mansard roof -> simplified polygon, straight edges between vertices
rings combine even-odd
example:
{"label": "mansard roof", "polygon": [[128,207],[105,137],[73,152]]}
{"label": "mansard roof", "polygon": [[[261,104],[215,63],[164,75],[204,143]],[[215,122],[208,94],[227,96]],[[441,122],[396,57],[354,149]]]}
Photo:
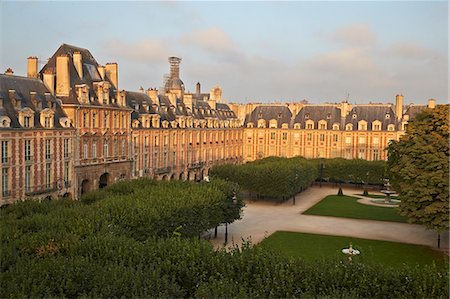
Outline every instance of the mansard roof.
{"label": "mansard roof", "polygon": [[291,126],[291,122],[292,114],[289,108],[285,106],[277,106],[266,105],[262,106],[259,106],[254,109],[251,114],[247,115],[245,122],[245,125],[250,122],[251,122],[257,125],[259,119],[264,119],[266,122],[266,127],[270,126],[269,125],[269,121],[273,119],[277,120],[277,126],[280,127],[283,123],[287,123]]}
{"label": "mansard roof", "polygon": [[[51,72],[56,73],[56,61],[58,56],[63,55],[67,55],[69,58],[69,68],[70,86],[71,88],[68,97],[57,97],[61,98],[64,104],[79,104],[76,93],[75,86],[85,84],[89,86],[89,99],[92,99],[89,104],[96,105],[102,105],[98,100],[93,89],[94,83],[99,83],[103,81],[109,82],[111,87],[109,91],[109,95],[111,99],[116,98],[115,89],[111,81],[106,76],[103,80],[97,68],[99,65],[98,63],[88,49],[78,47],[66,44],[62,44],[52,56],[44,67],[40,70],[41,78],[45,72]],[[73,61],[73,54],[76,52],[80,52],[82,59],[83,78],[80,78]],[[110,105],[117,106],[114,103]],[[56,83],[56,77],[55,79],[55,85]]]}
{"label": "mansard roof", "polygon": [[317,128],[319,120],[325,120],[327,123],[327,127],[330,128],[335,123],[341,123],[341,111],[338,107],[330,105],[307,105],[302,108],[295,117],[294,123],[300,123],[303,129],[307,120],[314,120],[314,127]]}
{"label": "mansard roof", "polygon": [[[377,120],[381,122],[382,126],[382,130],[387,130],[387,125],[392,124],[397,125],[397,120],[395,114],[390,105],[359,105],[352,108],[350,112],[346,115],[345,124],[349,124],[349,123],[353,125],[353,130],[357,130],[357,125],[359,121],[363,120],[368,123],[367,129],[370,130],[372,129],[372,122]],[[388,115],[388,117],[385,116]]]}
{"label": "mansard roof", "polygon": [[[18,118],[18,112],[25,108],[31,109],[34,113],[34,128],[42,128],[42,127],[39,121],[41,111],[47,108],[51,108],[49,105],[53,106],[52,110],[54,111],[54,128],[63,128],[59,122],[60,119],[67,116],[61,107],[58,101],[47,89],[41,80],[37,79],[19,76],[0,74],[0,100],[2,100],[2,105],[0,109],[0,115],[9,117],[11,121],[10,127],[15,128],[21,128]],[[20,103],[20,108],[13,107],[11,100],[12,100],[11,96],[16,101]],[[31,92],[37,93],[33,96],[37,104],[38,102],[41,107],[37,107],[33,102]],[[10,92],[14,89],[14,93]]]}
{"label": "mansard roof", "polygon": [[408,106],[406,110],[405,115],[408,115],[410,119],[414,118],[417,114],[421,112],[428,107],[425,105],[414,105],[412,104]]}

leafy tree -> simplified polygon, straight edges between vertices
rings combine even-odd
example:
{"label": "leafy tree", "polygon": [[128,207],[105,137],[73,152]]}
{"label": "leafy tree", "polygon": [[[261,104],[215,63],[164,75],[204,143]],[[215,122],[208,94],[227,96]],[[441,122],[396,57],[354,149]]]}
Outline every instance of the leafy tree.
{"label": "leafy tree", "polygon": [[409,122],[406,134],[397,142],[392,142],[388,149],[388,167],[394,188],[398,191],[401,202],[399,206],[401,213],[409,218],[410,222],[424,225],[429,228],[441,232],[449,229],[449,132],[449,105],[439,105],[433,109],[425,109]]}

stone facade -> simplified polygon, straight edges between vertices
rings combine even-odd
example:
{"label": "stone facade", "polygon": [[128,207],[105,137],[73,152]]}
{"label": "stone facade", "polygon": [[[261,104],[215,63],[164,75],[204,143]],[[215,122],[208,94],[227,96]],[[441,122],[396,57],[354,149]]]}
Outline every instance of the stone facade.
{"label": "stone facade", "polygon": [[[390,140],[398,140],[404,132],[409,118],[426,107],[412,105],[404,108],[402,95],[396,96],[396,104],[380,104],[352,105],[344,101],[338,104],[311,105],[304,101],[290,104],[225,104],[220,87],[215,86],[208,92],[202,92],[200,83],[196,84],[195,93],[187,93],[180,75],[181,58],[169,57],[170,71],[161,90],[154,88],[127,91],[119,89],[117,63],[99,64],[87,49],[62,44],[39,72],[37,57],[29,57],[27,77],[15,76],[10,68],[0,79],[0,147],[2,173],[0,191],[0,205],[24,199],[69,196],[76,199],[83,193],[103,187],[117,181],[143,177],[149,177],[162,180],[202,180],[213,165],[224,163],[240,163],[270,156],[321,158],[341,157],[351,159],[383,160],[387,158],[385,149]],[[430,100],[429,106],[434,108],[434,100]]]}

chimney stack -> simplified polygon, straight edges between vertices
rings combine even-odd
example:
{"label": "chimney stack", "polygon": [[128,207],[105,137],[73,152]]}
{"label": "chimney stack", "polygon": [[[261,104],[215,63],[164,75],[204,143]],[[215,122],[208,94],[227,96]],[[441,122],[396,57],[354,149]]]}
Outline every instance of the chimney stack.
{"label": "chimney stack", "polygon": [[105,80],[105,66],[103,66],[99,65],[97,68],[102,80]]}
{"label": "chimney stack", "polygon": [[74,52],[73,55],[73,62],[77,72],[81,80],[82,78],[83,80],[83,75],[82,60],[82,56],[80,52]]}
{"label": "chimney stack", "polygon": [[116,89],[118,89],[118,64],[116,63],[107,63],[106,66],[106,76],[111,82]]}
{"label": "chimney stack", "polygon": [[34,56],[33,57],[29,56],[27,60],[27,77],[30,78],[38,78],[38,58]]}
{"label": "chimney stack", "polygon": [[399,121],[402,118],[403,114],[403,95],[397,95],[396,96],[395,114],[397,118]]}
{"label": "chimney stack", "polygon": [[150,98],[154,104],[157,104],[158,102],[158,91],[155,87],[155,89],[151,88],[152,89],[147,89],[147,96],[150,97]]}
{"label": "chimney stack", "polygon": [[52,68],[49,68],[45,70],[43,74],[43,82],[46,87],[53,96],[54,94],[55,90],[55,76]]}
{"label": "chimney stack", "polygon": [[70,86],[69,63],[69,59],[68,55],[64,54],[57,56],[56,63],[56,96],[69,96]]}
{"label": "chimney stack", "polygon": [[428,102],[428,108],[434,109],[436,105],[436,100],[434,99],[429,99]]}
{"label": "chimney stack", "polygon": [[196,93],[198,96],[201,92],[201,86],[199,82],[197,82],[196,87]]}

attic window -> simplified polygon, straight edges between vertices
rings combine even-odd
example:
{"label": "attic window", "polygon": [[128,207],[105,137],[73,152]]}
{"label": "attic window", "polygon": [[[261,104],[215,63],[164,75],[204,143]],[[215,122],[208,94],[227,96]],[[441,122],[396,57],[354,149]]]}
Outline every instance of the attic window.
{"label": "attic window", "polygon": [[356,119],[357,117],[356,113],[355,115],[354,113],[352,116],[353,119]]}
{"label": "attic window", "polygon": [[310,118],[310,114],[308,113],[306,113],[305,116],[306,119],[309,119]]}
{"label": "attic window", "polygon": [[327,119],[331,119],[331,113],[328,113],[327,115]]}
{"label": "attic window", "polygon": [[261,112],[258,114],[258,118],[262,118],[263,116]]}
{"label": "attic window", "polygon": [[386,114],[385,117],[386,119],[390,119],[390,114]]}

